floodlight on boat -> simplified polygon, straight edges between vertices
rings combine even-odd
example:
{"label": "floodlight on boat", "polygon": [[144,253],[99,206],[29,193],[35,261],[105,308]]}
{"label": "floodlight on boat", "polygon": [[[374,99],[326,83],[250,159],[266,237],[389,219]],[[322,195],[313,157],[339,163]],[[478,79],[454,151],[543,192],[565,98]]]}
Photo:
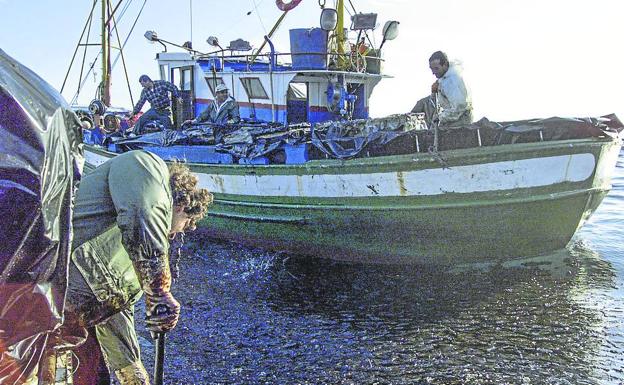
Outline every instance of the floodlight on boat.
{"label": "floodlight on boat", "polygon": [[149,41],[153,43],[158,41],[159,40],[156,32],[154,31],[149,31],[149,30],[145,32],[144,37]]}
{"label": "floodlight on boat", "polygon": [[229,46],[228,47],[229,50],[236,51],[247,51],[252,49],[252,48],[249,42],[242,39],[236,39],[238,40],[231,41]]}
{"label": "floodlight on boat", "polygon": [[383,29],[383,39],[386,40],[391,40],[395,39],[398,35],[398,30],[399,22],[397,21],[387,21],[384,26]]}
{"label": "floodlight on boat", "polygon": [[356,13],[351,18],[352,22],[351,26],[351,30],[371,30],[376,27],[377,19],[377,13],[366,13],[368,14],[360,13]]}
{"label": "floodlight on boat", "polygon": [[380,51],[381,49],[387,40],[391,40],[395,39],[398,35],[398,28],[399,22],[397,21],[387,21],[384,25],[382,32],[383,36],[383,39],[381,44],[379,48]]}
{"label": "floodlight on boat", "polygon": [[336,27],[338,19],[338,14],[336,10],[331,8],[324,8],[321,13],[320,20],[320,25],[322,30],[329,31],[334,30]]}
{"label": "floodlight on boat", "polygon": [[159,38],[158,37],[157,33],[154,31],[149,31],[149,30],[145,32],[144,37],[151,43],[157,42],[161,44],[163,47],[165,52],[167,52],[167,47],[164,43],[165,41]]}
{"label": "floodlight on boat", "polygon": [[218,39],[216,36],[209,36],[206,41],[209,45],[217,47],[220,47]]}

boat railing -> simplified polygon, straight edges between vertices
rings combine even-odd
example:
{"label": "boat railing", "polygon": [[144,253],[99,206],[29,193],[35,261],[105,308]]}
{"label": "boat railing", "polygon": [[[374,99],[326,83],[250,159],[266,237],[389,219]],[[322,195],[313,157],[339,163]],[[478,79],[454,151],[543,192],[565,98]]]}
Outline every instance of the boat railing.
{"label": "boat railing", "polygon": [[[360,73],[381,74],[381,64],[385,59],[374,55],[365,55],[357,52],[343,53],[345,54],[322,52],[295,52],[251,54],[244,54],[216,55],[224,52],[220,51],[211,53],[199,55],[196,60],[214,60],[214,70],[218,72],[222,71],[226,67],[226,63],[231,64],[227,66],[236,70],[252,71],[266,68],[257,66],[268,66],[266,69],[273,71],[296,70],[335,70]],[[291,63],[279,64],[277,59],[281,57],[288,57],[292,57]],[[348,63],[346,67],[341,67],[336,63],[343,62]],[[241,64],[238,68],[232,64],[237,62]],[[337,60],[342,56],[345,60]]]}

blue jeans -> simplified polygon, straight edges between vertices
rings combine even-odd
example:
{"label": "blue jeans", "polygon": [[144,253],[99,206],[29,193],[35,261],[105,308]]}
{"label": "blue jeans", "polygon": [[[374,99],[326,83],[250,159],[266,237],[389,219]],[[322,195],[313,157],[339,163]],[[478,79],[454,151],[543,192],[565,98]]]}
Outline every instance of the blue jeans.
{"label": "blue jeans", "polygon": [[171,129],[171,113],[169,109],[162,109],[158,110],[151,108],[141,116],[136,123],[133,128],[133,133],[139,135],[144,133],[144,125],[150,122],[157,120],[162,124],[165,129]]}

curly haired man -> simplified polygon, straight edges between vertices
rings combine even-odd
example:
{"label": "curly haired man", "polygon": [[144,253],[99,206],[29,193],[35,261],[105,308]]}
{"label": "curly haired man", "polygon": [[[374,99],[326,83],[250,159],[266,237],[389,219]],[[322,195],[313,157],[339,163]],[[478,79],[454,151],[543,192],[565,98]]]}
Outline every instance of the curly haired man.
{"label": "curly haired man", "polygon": [[[83,178],[77,193],[73,218],[74,238],[69,274],[64,323],[61,338],[69,344],[84,341],[88,331],[92,343],[101,349],[82,349],[80,373],[91,375],[96,371],[86,363],[102,352],[108,369],[98,357],[94,365],[104,366],[104,376],[90,379],[82,378],[77,383],[108,383],[107,369],[114,371],[121,384],[149,384],[149,378],[141,362],[138,342],[134,326],[134,305],[144,292],[148,329],[158,332],[168,331],[176,327],[181,307],[171,293],[171,276],[169,264],[169,241],[178,233],[195,229],[196,222],[204,217],[213,198],[211,193],[197,186],[198,180],[187,167],[179,163],[168,166],[158,157],[145,151],[132,151],[117,156],[101,165]],[[167,308],[166,314],[156,314],[155,310],[157,306]]]}

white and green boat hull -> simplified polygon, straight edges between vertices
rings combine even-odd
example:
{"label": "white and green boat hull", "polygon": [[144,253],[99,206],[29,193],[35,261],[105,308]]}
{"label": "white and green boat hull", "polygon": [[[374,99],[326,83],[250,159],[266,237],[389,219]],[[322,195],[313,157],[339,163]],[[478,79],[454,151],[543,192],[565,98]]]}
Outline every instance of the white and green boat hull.
{"label": "white and green boat hull", "polygon": [[[325,256],[341,260],[448,264],[509,259],[536,255],[565,247],[575,232],[596,208],[610,189],[610,181],[621,145],[619,140],[601,138],[517,144],[446,151],[437,156],[425,153],[346,160],[318,160],[299,165],[215,165],[189,164],[200,178],[200,183],[215,194],[215,205],[201,225],[209,234],[307,255]],[[97,165],[115,154],[88,146],[85,154],[88,165]]]}

